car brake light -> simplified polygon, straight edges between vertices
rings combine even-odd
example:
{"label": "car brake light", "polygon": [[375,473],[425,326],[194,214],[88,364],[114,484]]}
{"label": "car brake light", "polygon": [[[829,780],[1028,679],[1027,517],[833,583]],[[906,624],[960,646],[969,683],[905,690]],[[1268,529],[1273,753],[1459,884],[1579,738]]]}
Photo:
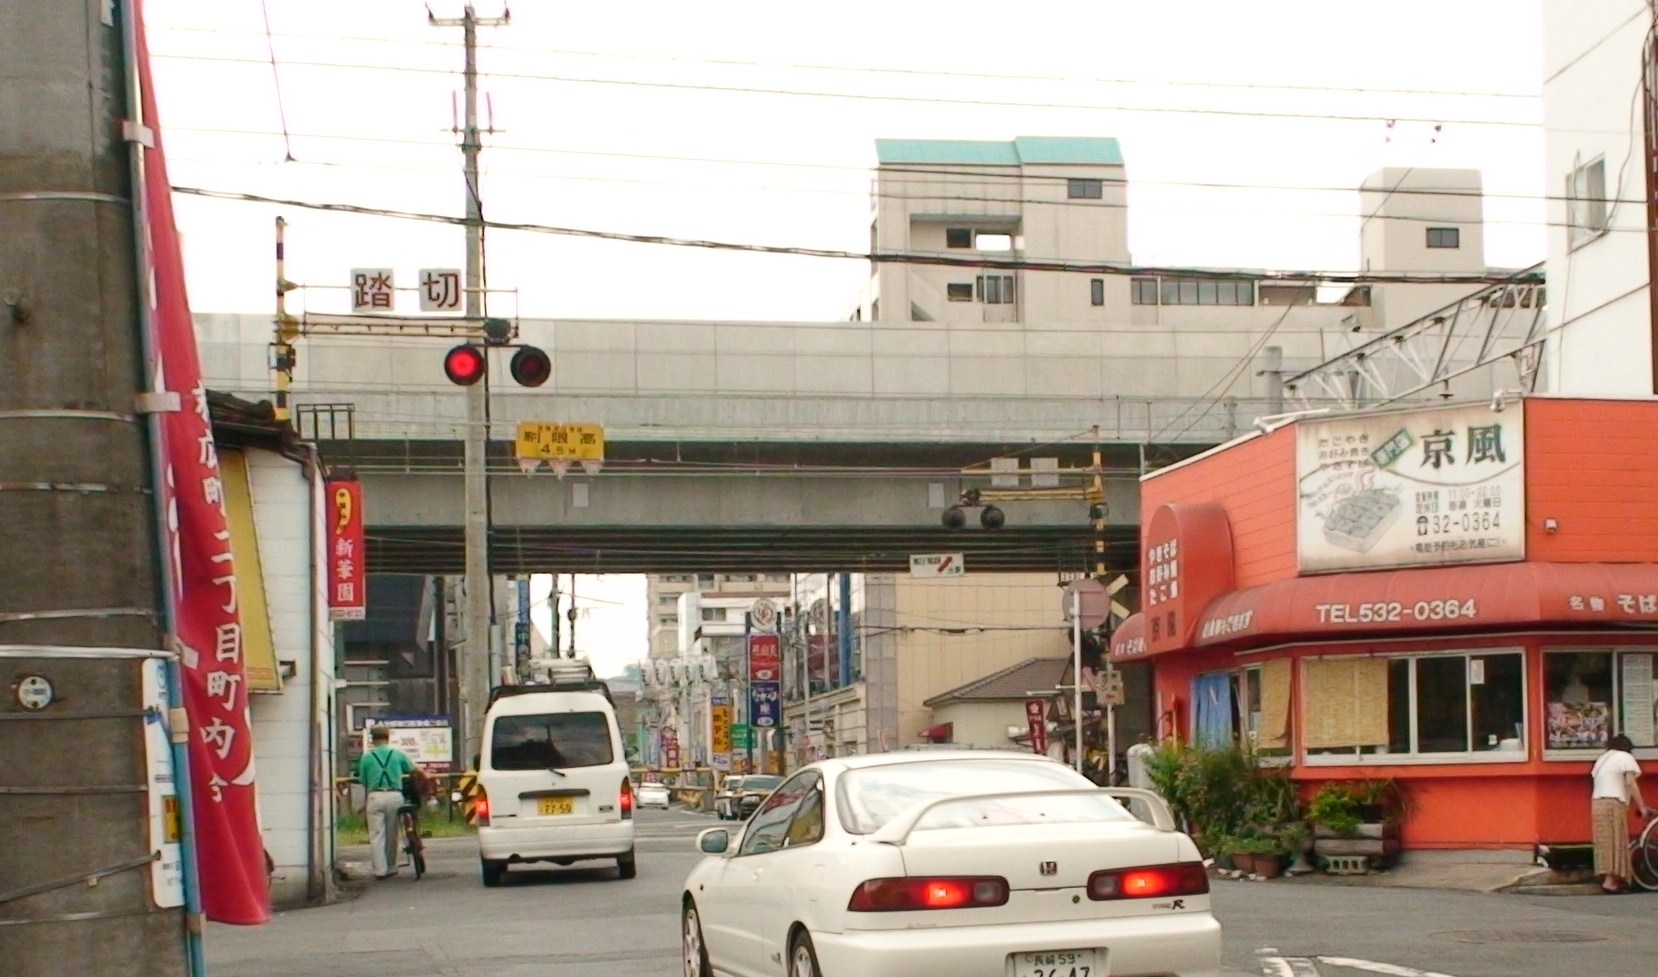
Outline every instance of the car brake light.
{"label": "car brake light", "polygon": [[1005,879],[994,877],[960,877],[914,878],[879,878],[867,881],[855,889],[848,906],[849,911],[868,912],[911,911],[1001,906],[1009,900],[1009,888]]}
{"label": "car brake light", "polygon": [[622,819],[632,818],[634,806],[634,797],[631,780],[627,778],[623,778],[620,792],[619,803]]}
{"label": "car brake light", "polygon": [[1202,863],[1190,862],[1164,865],[1100,871],[1091,874],[1088,883],[1089,898],[1098,901],[1150,898],[1204,894],[1210,892],[1209,877]]}
{"label": "car brake light", "polygon": [[483,827],[490,826],[490,803],[487,795],[481,788],[474,805],[474,810],[477,826]]}

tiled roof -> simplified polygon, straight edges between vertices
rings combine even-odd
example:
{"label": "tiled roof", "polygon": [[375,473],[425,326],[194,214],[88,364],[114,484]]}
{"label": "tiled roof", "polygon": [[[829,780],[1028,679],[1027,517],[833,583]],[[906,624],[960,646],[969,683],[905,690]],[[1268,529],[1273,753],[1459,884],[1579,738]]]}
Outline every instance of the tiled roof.
{"label": "tiled roof", "polygon": [[1068,658],[1031,658],[928,699],[924,704],[932,706],[964,701],[999,701],[1028,698],[1030,692],[1051,690],[1062,681],[1070,662]]}
{"label": "tiled roof", "polygon": [[1118,140],[1107,137],[1027,137],[1006,141],[886,139],[876,139],[877,158],[880,164],[934,164],[1010,166],[1031,165],[1122,165],[1124,161]]}

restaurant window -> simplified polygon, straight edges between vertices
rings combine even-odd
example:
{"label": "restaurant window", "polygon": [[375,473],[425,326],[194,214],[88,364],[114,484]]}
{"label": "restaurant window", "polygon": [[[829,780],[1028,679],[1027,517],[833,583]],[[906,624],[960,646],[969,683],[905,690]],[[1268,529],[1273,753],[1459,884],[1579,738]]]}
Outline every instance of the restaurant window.
{"label": "restaurant window", "polygon": [[1658,663],[1658,653],[1647,651],[1597,650],[1549,650],[1544,656],[1545,750],[1602,750],[1611,734],[1621,732],[1629,737],[1635,747],[1658,747],[1658,686],[1654,682],[1654,670]]}
{"label": "restaurant window", "polygon": [[1287,757],[1291,755],[1290,706],[1291,662],[1287,658],[1245,668],[1236,673],[1235,695],[1238,708],[1238,729],[1239,741],[1260,757]]}
{"label": "restaurant window", "polygon": [[1232,674],[1227,672],[1214,672],[1200,675],[1193,682],[1194,720],[1194,743],[1201,749],[1225,749],[1235,745],[1238,725],[1238,713]]}
{"label": "restaurant window", "polygon": [[1304,719],[1302,733],[1310,763],[1349,762],[1368,756],[1437,758],[1524,757],[1525,699],[1522,654],[1503,650],[1495,653],[1439,654],[1389,658],[1375,657],[1306,660],[1303,672]]}

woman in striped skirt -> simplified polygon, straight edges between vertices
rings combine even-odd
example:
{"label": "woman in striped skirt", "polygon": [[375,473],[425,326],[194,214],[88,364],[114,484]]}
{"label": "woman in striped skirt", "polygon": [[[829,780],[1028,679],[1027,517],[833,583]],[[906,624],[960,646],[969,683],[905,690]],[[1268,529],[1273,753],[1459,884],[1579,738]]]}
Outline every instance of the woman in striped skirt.
{"label": "woman in striped skirt", "polygon": [[1649,812],[1638,787],[1640,768],[1632,754],[1632,741],[1626,736],[1618,733],[1609,740],[1607,749],[1596,761],[1592,769],[1592,812],[1595,874],[1602,876],[1602,890],[1607,893],[1628,892],[1633,874],[1630,851],[1628,818],[1631,800],[1643,819]]}

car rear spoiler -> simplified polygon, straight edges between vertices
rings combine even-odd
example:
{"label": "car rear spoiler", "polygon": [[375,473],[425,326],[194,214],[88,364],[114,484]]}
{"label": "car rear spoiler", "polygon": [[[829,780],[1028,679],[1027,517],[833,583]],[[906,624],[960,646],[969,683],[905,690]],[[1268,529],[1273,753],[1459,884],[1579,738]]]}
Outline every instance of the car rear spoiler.
{"label": "car rear spoiler", "polygon": [[1160,831],[1171,832],[1177,830],[1173,815],[1165,800],[1154,791],[1128,787],[1106,787],[1032,792],[1007,792],[953,796],[917,804],[907,809],[872,834],[871,840],[877,843],[902,846],[925,815],[938,807],[956,803],[1009,798],[1026,798],[1050,796],[1068,796],[1105,794],[1119,800],[1137,800],[1144,803],[1152,816],[1152,826]]}

